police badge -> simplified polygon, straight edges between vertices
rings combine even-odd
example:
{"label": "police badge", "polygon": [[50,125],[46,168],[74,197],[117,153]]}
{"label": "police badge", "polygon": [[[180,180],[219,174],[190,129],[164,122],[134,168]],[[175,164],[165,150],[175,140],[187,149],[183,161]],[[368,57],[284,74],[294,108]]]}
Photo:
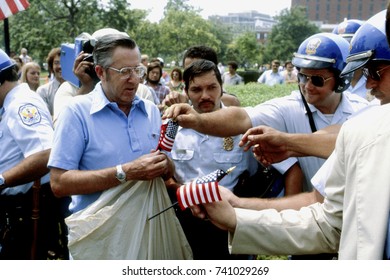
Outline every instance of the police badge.
{"label": "police badge", "polygon": [[234,141],[232,137],[224,137],[223,140],[223,149],[227,151],[229,151],[233,150]]}

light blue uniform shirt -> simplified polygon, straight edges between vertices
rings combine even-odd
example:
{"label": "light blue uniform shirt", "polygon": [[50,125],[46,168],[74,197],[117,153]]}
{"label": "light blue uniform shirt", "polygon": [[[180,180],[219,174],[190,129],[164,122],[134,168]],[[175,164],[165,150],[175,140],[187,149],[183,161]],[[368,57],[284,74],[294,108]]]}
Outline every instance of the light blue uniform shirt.
{"label": "light blue uniform shirt", "polygon": [[[108,101],[99,82],[93,91],[87,95],[76,96],[66,108],[60,113],[54,135],[53,147],[50,157],[48,166],[68,170],[94,170],[106,168],[132,161],[157,148],[161,124],[160,112],[152,102],[135,97],[128,117],[119,109],[117,103]],[[99,198],[100,192],[92,194],[72,196],[70,207],[71,212],[75,212],[84,208]]]}
{"label": "light blue uniform shirt", "polygon": [[255,174],[257,167],[257,162],[250,151],[245,153],[238,145],[242,135],[232,137],[233,141],[232,150],[228,151],[224,149],[224,137],[216,137],[200,133],[192,129],[180,128],[176,136],[174,144],[171,152],[171,156],[175,165],[175,177],[178,182],[183,183],[189,182],[198,177],[206,175],[218,169],[226,170],[234,166],[236,167],[232,172],[224,177],[219,183],[232,191],[238,180],[238,176],[248,169],[250,175]]}
{"label": "light blue uniform shirt", "polygon": [[[253,127],[261,125],[266,125],[287,133],[312,133],[307,113],[303,103],[301,95],[299,91],[293,91],[291,95],[271,100],[253,107],[245,108],[251,120]],[[354,94],[347,93],[343,93],[341,101],[334,114],[331,120],[321,113],[317,108],[310,104],[308,104],[313,116],[317,131],[330,125],[343,123],[353,114],[369,104],[366,100]],[[301,157],[299,158],[290,158],[278,164],[274,165],[282,174],[288,170],[294,163],[298,161],[304,174],[306,183],[303,191],[312,191],[312,186],[310,180],[326,160],[316,157]]]}
{"label": "light blue uniform shirt", "polygon": [[[20,163],[24,159],[31,155],[51,148],[52,144],[53,132],[52,119],[46,105],[40,96],[31,90],[25,82],[10,90],[6,96],[2,107],[0,111],[2,111],[0,125],[0,174]],[[1,194],[12,195],[21,193],[25,193],[29,190],[33,182],[2,190]],[[41,183],[45,183],[49,182],[49,173],[41,179]]]}

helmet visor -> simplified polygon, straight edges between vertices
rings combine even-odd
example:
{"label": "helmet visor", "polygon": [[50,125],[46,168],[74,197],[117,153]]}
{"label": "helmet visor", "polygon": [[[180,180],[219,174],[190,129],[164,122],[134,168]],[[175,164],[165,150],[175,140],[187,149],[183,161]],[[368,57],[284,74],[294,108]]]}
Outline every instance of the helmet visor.
{"label": "helmet visor", "polygon": [[352,56],[347,57],[347,64],[343,70],[340,75],[341,77],[346,76],[349,74],[366,65],[371,58],[373,57],[374,51],[370,50],[368,51],[356,54]]}

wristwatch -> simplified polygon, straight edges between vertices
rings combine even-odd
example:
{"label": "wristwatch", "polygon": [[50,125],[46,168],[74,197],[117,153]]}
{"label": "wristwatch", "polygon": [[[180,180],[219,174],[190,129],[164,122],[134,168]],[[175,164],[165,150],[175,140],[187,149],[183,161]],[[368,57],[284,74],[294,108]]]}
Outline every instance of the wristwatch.
{"label": "wristwatch", "polygon": [[116,166],[116,173],[115,177],[122,183],[125,183],[126,181],[126,173],[124,172],[121,164],[120,164]]}

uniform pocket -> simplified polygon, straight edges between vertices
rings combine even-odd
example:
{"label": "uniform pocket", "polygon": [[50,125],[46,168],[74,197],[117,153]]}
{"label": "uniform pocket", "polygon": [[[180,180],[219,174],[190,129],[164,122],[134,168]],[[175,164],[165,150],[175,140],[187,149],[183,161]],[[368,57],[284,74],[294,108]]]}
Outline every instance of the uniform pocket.
{"label": "uniform pocket", "polygon": [[184,149],[175,149],[177,150],[172,150],[171,153],[172,159],[178,161],[187,161],[192,159],[194,155],[194,150]]}

